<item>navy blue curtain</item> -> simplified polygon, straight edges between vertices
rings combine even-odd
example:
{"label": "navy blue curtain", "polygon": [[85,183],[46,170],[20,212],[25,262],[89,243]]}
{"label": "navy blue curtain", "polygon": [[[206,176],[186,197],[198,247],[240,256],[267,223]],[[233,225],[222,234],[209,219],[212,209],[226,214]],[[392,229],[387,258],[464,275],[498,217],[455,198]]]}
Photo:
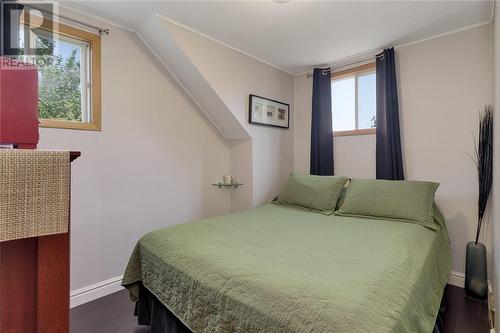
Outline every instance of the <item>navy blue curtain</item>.
{"label": "navy blue curtain", "polygon": [[376,97],[377,101],[376,114],[376,179],[400,180],[404,180],[404,172],[403,168],[399,118],[398,99],[396,74],[394,48],[386,49],[380,54],[376,56]]}
{"label": "navy blue curtain", "polygon": [[334,175],[333,145],[332,116],[331,85],[330,69],[315,68],[313,74],[312,118],[311,134],[310,174],[314,175]]}

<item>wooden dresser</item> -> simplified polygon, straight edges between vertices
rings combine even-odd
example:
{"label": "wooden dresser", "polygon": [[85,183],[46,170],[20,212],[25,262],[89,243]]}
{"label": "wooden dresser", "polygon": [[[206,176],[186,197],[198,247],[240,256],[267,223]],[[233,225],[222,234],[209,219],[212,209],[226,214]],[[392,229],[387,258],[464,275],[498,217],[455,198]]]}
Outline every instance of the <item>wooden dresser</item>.
{"label": "wooden dresser", "polygon": [[[0,242],[0,333],[30,333],[34,332],[53,333],[64,333],[69,332],[69,301],[70,259],[69,210],[69,199],[67,199],[68,221],[67,232],[5,241]],[[80,152],[69,152],[69,159],[70,163],[80,156]],[[6,169],[0,171],[5,173]]]}

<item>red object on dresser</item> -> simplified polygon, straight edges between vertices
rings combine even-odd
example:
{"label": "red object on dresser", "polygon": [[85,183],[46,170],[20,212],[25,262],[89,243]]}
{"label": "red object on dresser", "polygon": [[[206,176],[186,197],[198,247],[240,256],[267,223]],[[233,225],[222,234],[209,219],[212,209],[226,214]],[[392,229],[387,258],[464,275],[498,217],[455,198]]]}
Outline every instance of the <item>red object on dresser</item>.
{"label": "red object on dresser", "polygon": [[[69,333],[69,306],[70,248],[69,233],[0,242],[0,333]],[[23,64],[16,61],[0,57],[0,144],[7,145],[13,144],[18,148],[36,148],[39,140],[38,123],[38,75],[36,67]],[[71,152],[70,157],[72,161],[80,156],[80,152]]]}
{"label": "red object on dresser", "polygon": [[38,72],[37,67],[8,58],[0,57],[0,144],[14,144],[21,148],[36,148],[39,139],[38,122]]}

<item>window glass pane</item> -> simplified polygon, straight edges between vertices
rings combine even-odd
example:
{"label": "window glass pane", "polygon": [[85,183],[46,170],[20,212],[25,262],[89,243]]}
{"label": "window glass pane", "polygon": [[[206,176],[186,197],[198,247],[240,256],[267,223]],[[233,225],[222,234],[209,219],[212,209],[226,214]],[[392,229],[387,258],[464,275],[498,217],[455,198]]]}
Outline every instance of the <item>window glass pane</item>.
{"label": "window glass pane", "polygon": [[43,66],[39,66],[39,116],[43,119],[52,119],[76,121],[82,121],[82,83],[80,66],[82,49],[79,44],[60,39],[50,41],[46,40],[51,46],[52,62]]}
{"label": "window glass pane", "polygon": [[358,76],[358,129],[375,128],[376,104],[376,73],[369,73]]}
{"label": "window glass pane", "polygon": [[355,128],[355,76],[332,81],[332,93],[333,131],[354,130]]}
{"label": "window glass pane", "polygon": [[[35,55],[26,55],[25,58],[35,58],[39,71],[39,117],[42,119],[48,119],[85,122],[89,122],[87,110],[84,110],[84,105],[86,108],[87,103],[82,103],[82,94],[85,100],[82,88],[86,86],[86,77],[82,68],[82,52],[86,52],[85,44],[77,40],[67,37],[58,36],[41,29],[32,29],[30,35],[29,42],[30,46],[39,50]],[[21,38],[21,45],[24,45],[24,38]],[[20,36],[25,35],[22,30]]]}

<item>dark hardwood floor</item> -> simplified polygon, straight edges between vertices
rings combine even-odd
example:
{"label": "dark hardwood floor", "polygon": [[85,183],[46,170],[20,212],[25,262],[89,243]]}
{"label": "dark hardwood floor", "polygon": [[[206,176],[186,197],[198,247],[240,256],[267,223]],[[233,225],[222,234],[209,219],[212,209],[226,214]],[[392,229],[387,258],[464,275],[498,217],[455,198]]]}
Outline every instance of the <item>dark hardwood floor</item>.
{"label": "dark hardwood floor", "polygon": [[149,327],[145,326],[138,326],[136,317],[133,315],[134,307],[133,303],[129,299],[127,290],[123,290],[71,309],[70,314],[70,333],[144,333],[149,332]]}
{"label": "dark hardwood floor", "polygon": [[444,318],[444,322],[443,333],[485,333],[489,332],[488,311],[487,302],[481,302],[467,297],[463,288],[448,285],[446,289],[446,295],[448,303]]}
{"label": "dark hardwood floor", "polygon": [[[80,306],[76,307],[71,310],[70,319],[71,333],[144,333],[149,332],[149,328],[145,326],[137,326],[136,319],[133,315],[133,304],[129,301],[127,292],[124,290]],[[448,302],[448,306],[444,318],[444,324],[443,333],[485,333],[489,332],[488,323],[487,303],[476,301],[465,296],[464,289],[448,285],[446,292]]]}

